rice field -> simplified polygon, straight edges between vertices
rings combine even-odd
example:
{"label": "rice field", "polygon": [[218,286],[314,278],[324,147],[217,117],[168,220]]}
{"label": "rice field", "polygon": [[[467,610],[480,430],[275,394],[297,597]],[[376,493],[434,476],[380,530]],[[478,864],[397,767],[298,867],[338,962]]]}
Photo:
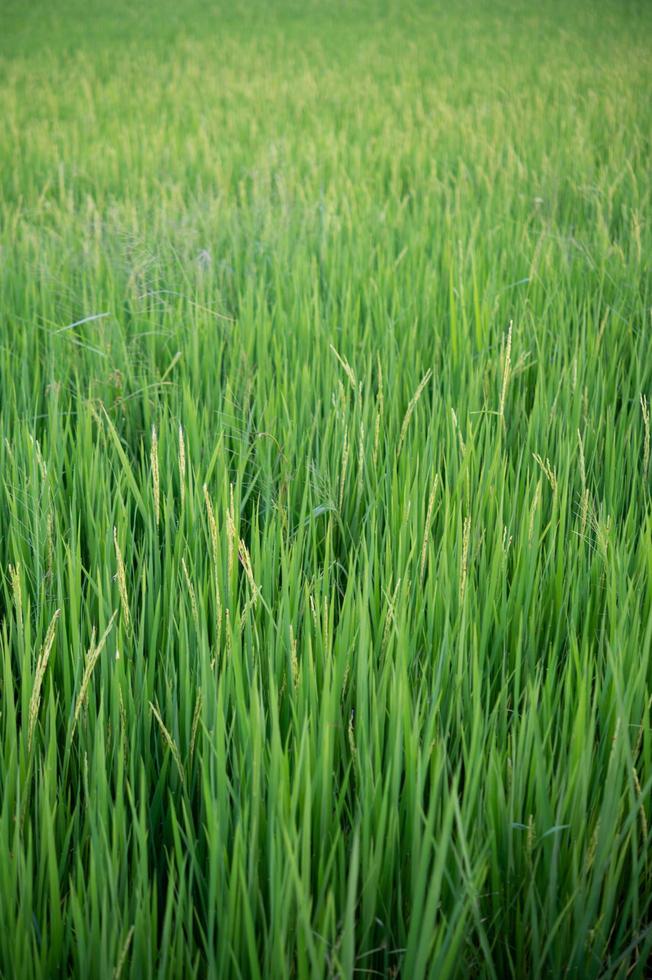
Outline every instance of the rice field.
{"label": "rice field", "polygon": [[434,978],[646,978],[652,956],[652,342],[652,6],[644,0],[462,0],[458,3],[379,0],[262,2],[2,0],[0,21],[0,978],[17,978]]}

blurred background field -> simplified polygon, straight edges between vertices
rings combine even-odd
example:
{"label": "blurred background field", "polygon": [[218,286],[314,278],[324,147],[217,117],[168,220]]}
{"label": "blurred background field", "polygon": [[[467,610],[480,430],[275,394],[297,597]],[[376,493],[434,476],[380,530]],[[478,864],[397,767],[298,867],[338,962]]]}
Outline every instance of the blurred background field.
{"label": "blurred background field", "polygon": [[652,944],[651,788],[652,780],[651,228],[652,6],[646,2],[382,3],[56,2],[4,0],[0,19],[0,977],[24,977],[552,977],[646,977]]}

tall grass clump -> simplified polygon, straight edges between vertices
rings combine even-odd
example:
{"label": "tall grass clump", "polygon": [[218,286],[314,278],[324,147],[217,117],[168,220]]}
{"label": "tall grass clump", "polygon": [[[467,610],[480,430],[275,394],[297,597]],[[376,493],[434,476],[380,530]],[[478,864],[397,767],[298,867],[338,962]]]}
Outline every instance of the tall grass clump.
{"label": "tall grass clump", "polygon": [[651,6],[642,0],[429,3],[374,0],[243,3],[6,0],[0,13],[0,970],[1,978],[354,978],[646,978],[652,955],[652,530],[650,416],[652,393]]}

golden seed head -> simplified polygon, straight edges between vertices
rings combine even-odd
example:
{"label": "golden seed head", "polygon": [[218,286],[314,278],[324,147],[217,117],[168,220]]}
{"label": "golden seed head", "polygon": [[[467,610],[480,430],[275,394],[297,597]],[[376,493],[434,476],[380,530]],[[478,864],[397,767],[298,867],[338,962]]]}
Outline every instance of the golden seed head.
{"label": "golden seed head", "polygon": [[338,508],[341,511],[343,503],[345,484],[349,455],[349,449],[348,428],[346,428],[344,435],[344,442],[342,459],[339,491]]}
{"label": "golden seed head", "polygon": [[85,701],[92,674],[96,664],[105,645],[114,623],[117,616],[117,609],[113,614],[98,644],[95,644],[95,638],[96,634],[95,627],[93,627],[89,649],[87,653],[84,673],[78,697],[76,703],[71,731],[71,736],[74,734],[78,719]]}
{"label": "golden seed head", "polygon": [[181,505],[183,507],[185,499],[186,457],[185,452],[185,445],[183,429],[181,425],[179,425],[179,473],[180,483]]}
{"label": "golden seed head", "polygon": [[434,507],[435,500],[439,482],[439,474],[437,473],[434,479],[428,503],[421,553],[420,572],[420,581],[423,581],[427,556],[427,550]]}
{"label": "golden seed head", "polygon": [[471,525],[471,519],[468,515],[464,520],[463,533],[462,554],[460,568],[459,594],[460,606],[464,601],[466,591],[468,568],[468,560]]}
{"label": "golden seed head", "polygon": [[151,445],[151,450],[150,454],[153,488],[155,516],[157,527],[160,522],[160,481],[159,470],[158,447],[157,435],[155,426],[152,426]]}
{"label": "golden seed head", "polygon": [[356,377],[348,361],[341,355],[337,351],[331,343],[330,348],[333,353],[345,372],[353,390],[356,391],[358,385]]}
{"label": "golden seed head", "polygon": [[171,753],[181,781],[183,786],[185,783],[185,774],[178,747],[170,732],[165,725],[161,716],[158,710],[150,700],[149,704],[151,711],[156,719],[164,739]]}
{"label": "golden seed head", "polygon": [[511,369],[512,330],[514,322],[510,321],[506,340],[504,360],[503,376],[500,400],[499,415],[504,425],[504,411]]}
{"label": "golden seed head", "polygon": [[121,551],[118,540],[117,528],[114,525],[114,545],[116,557],[117,571],[117,578],[119,593],[125,626],[129,629],[130,623],[130,615],[126,579],[125,568]]}
{"label": "golden seed head", "polygon": [[644,427],[643,465],[643,471],[645,477],[647,475],[650,459],[650,409],[646,396],[642,393],[640,400],[643,417]]}
{"label": "golden seed head", "polygon": [[32,693],[29,706],[28,727],[28,751],[31,750],[32,742],[40,705],[41,690],[55,636],[56,626],[61,610],[57,609],[54,614],[48,628],[44,642],[37,662]]}
{"label": "golden seed head", "polygon": [[24,629],[22,599],[22,589],[21,584],[20,563],[15,566],[10,564],[8,569],[10,577],[13,598],[16,611],[17,622],[19,633],[22,636]]}
{"label": "golden seed head", "polygon": [[400,433],[397,452],[397,456],[400,455],[411,417],[422,394],[432,375],[432,370],[428,369],[418,386],[409,404],[404,417]]}

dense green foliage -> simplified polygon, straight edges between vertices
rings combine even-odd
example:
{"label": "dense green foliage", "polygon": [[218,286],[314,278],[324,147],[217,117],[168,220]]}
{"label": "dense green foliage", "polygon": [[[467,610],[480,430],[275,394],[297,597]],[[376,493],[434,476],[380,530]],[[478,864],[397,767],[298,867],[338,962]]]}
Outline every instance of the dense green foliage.
{"label": "dense green foliage", "polygon": [[644,977],[652,946],[652,732],[651,276],[652,6],[644,2],[398,4],[376,2],[213,5],[186,0],[130,3],[4,2],[0,23],[0,965],[1,977],[405,977]]}

